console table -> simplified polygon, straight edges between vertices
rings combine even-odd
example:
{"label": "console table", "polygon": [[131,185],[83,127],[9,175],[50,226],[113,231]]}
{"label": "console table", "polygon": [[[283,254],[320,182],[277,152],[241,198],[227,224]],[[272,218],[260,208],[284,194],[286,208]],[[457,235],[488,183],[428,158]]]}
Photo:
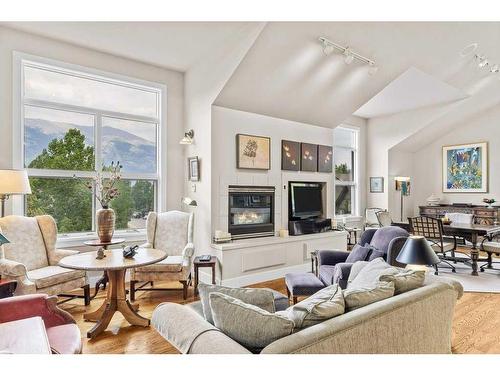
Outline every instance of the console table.
{"label": "console table", "polygon": [[474,223],[481,225],[494,225],[498,223],[500,215],[499,213],[500,207],[490,207],[482,205],[439,205],[435,206],[419,206],[419,212],[421,216],[427,216],[437,218],[444,217],[446,213],[459,213],[474,214]]}

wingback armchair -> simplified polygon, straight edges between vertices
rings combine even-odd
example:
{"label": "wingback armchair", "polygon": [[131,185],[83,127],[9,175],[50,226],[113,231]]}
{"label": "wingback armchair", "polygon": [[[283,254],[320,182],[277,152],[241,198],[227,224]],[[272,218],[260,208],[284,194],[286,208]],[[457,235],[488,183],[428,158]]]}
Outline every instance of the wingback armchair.
{"label": "wingback armchair", "polygon": [[[376,229],[374,228],[366,229],[357,244],[363,246],[367,244],[370,245],[370,249],[365,258],[360,260],[371,260],[377,257],[381,257],[385,259],[387,263],[396,266],[402,267],[406,266],[397,262],[396,258],[403,246],[409,234],[406,230],[395,226],[389,226]],[[347,281],[354,261],[350,261],[349,257],[351,253],[349,251],[331,250],[317,250],[319,270],[319,278],[326,286],[337,283],[344,289],[347,285]]]}
{"label": "wingback armchair", "polygon": [[[131,270],[130,295],[131,300],[135,300],[135,292],[138,290],[173,290],[170,288],[153,288],[153,282],[158,281],[168,282],[179,281],[183,287],[183,299],[187,298],[188,285],[191,280],[191,269],[194,252],[193,236],[194,220],[193,212],[191,214],[179,211],[170,211],[162,213],[157,213],[153,212],[149,213],[147,220],[147,243],[142,246],[166,251],[168,255],[166,259],[155,264],[136,268]],[[146,288],[147,283],[151,283],[151,288]],[[139,286],[137,282],[145,282]]]}
{"label": "wingback armchair", "polygon": [[36,294],[34,295],[28,295],[11,297],[0,300],[0,323],[2,323],[34,317],[41,317],[44,322],[50,346],[53,352],[59,354],[80,354],[82,349],[80,331],[75,321],[71,315],[63,310],[59,309],[56,304],[57,299],[54,295],[50,297],[45,294]]}
{"label": "wingback armchair", "polygon": [[66,256],[77,254],[79,251],[56,249],[57,229],[54,219],[48,215],[32,217],[16,216],[14,215],[0,218],[0,230],[11,242],[0,247],[0,275],[4,278],[18,281],[15,295],[42,293],[50,295],[62,295],[68,297],[82,297],[78,295],[63,294],[81,287],[84,291],[83,297],[87,306],[90,302],[90,291],[85,271],[65,269],[57,265],[59,260]]}

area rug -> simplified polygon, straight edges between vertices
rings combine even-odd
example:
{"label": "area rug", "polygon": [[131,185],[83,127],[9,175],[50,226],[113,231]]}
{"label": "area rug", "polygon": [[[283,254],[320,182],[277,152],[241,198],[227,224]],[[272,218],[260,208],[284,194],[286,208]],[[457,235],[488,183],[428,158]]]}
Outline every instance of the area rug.
{"label": "area rug", "polygon": [[[438,277],[441,276],[455,279],[463,285],[464,291],[471,292],[500,293],[500,272],[492,269],[487,269],[483,272],[478,271],[479,275],[477,276],[471,276],[471,267],[470,267],[461,263],[453,264],[456,268],[456,273],[451,272],[451,269],[444,268],[440,268]],[[492,265],[500,269],[500,264]],[[483,263],[479,263],[480,266]]]}

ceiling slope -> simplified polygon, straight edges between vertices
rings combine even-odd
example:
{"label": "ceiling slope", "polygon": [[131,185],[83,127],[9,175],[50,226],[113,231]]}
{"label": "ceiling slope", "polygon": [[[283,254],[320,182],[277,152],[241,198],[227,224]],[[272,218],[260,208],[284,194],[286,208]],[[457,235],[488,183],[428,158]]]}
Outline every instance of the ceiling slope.
{"label": "ceiling slope", "polygon": [[[472,42],[478,42],[482,51],[488,54],[490,58],[500,61],[500,51],[496,47],[500,39],[500,23],[420,23],[414,22],[398,23],[354,22],[302,23],[287,22],[268,24],[216,100],[216,105],[327,127],[335,127],[412,66],[449,85],[461,89],[474,78],[477,73],[466,59],[459,57],[464,46]],[[370,76],[366,65],[354,62],[348,66],[338,54],[324,55],[317,40],[318,36],[324,36],[376,61],[380,69],[376,75]],[[452,97],[451,90],[445,96]],[[405,109],[400,103],[398,110]]]}

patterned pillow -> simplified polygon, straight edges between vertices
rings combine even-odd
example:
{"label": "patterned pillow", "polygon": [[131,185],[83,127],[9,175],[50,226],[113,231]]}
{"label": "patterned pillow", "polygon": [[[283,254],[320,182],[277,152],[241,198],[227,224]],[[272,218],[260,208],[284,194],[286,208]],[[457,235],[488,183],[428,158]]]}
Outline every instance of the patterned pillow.
{"label": "patterned pillow", "polygon": [[272,313],[250,304],[245,303],[240,300],[221,293],[211,292],[209,298],[214,322],[215,326],[227,335],[245,347],[252,349],[260,349],[281,338],[291,334],[294,329],[294,322],[288,318]]}

